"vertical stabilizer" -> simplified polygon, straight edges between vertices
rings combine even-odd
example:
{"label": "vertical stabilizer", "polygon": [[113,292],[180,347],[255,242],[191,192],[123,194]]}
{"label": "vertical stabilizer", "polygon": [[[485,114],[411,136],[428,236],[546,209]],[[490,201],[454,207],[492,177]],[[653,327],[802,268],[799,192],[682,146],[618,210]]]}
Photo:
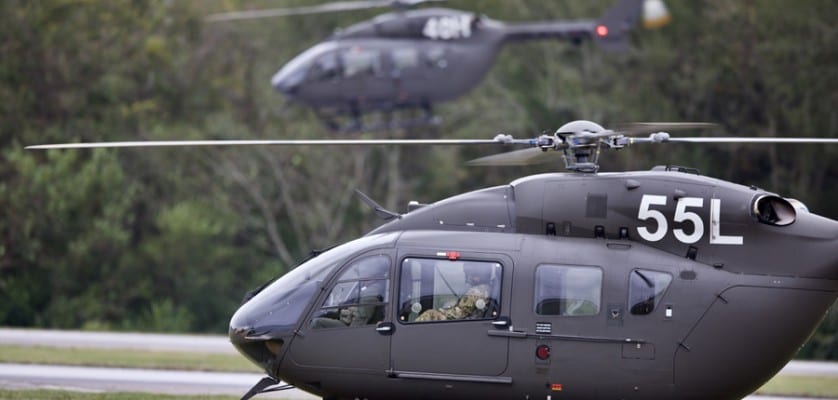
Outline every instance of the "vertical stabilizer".
{"label": "vertical stabilizer", "polygon": [[628,46],[627,36],[631,29],[635,26],[643,11],[644,5],[644,0],[622,0],[607,10],[597,22],[595,34],[595,39],[605,50],[612,51],[625,51]]}

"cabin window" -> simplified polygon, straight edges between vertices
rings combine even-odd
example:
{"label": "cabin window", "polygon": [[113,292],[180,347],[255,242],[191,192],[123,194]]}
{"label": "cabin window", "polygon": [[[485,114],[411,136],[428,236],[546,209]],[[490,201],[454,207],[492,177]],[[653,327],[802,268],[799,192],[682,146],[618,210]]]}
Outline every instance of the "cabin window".
{"label": "cabin window", "polygon": [[554,265],[540,265],[536,271],[535,306],[535,312],[540,315],[575,316],[584,316],[595,315],[599,313],[601,303],[602,281],[602,270],[597,267]]}
{"label": "cabin window", "polygon": [[341,73],[341,68],[337,53],[333,51],[324,54],[315,60],[308,75],[310,81],[326,81],[335,79],[339,77]]}
{"label": "cabin window", "polygon": [[671,282],[672,278],[670,274],[662,272],[647,270],[637,269],[632,271],[630,278],[629,297],[630,313],[636,315],[646,315],[652,313],[657,307],[666,290]]}
{"label": "cabin window", "polygon": [[355,47],[348,50],[343,53],[343,73],[344,77],[349,78],[356,76],[368,76],[379,75],[381,71],[380,51],[365,49]]}
{"label": "cabin window", "polygon": [[391,55],[394,67],[397,70],[409,69],[417,67],[419,63],[419,56],[418,52],[415,48],[407,47],[393,50]]}
{"label": "cabin window", "polygon": [[402,262],[399,295],[399,320],[404,323],[414,323],[442,321],[493,319],[499,315],[499,306],[502,271],[502,265],[496,262],[476,261],[453,261],[445,259],[407,258]]}
{"label": "cabin window", "polygon": [[350,327],[373,325],[383,320],[389,293],[389,282],[390,258],[385,255],[376,255],[362,258],[347,265],[341,273],[319,310],[315,314],[311,322],[312,328],[327,328]]}
{"label": "cabin window", "polygon": [[446,58],[445,49],[441,47],[432,47],[426,51],[425,56],[426,56],[427,64],[431,67],[436,68],[443,69],[447,67],[447,62]]}

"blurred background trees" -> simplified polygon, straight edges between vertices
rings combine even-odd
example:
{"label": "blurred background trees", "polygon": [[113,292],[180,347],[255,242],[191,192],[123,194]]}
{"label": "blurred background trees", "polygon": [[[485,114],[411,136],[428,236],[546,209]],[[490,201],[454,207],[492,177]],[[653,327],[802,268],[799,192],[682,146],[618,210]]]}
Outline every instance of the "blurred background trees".
{"label": "blurred background trees", "polygon": [[[289,103],[270,88],[269,78],[282,64],[339,28],[387,10],[265,20],[232,24],[205,24],[204,15],[236,9],[316,4],[317,0],[257,1],[156,1],[8,0],[0,3],[0,304],[0,325],[37,327],[208,332],[223,332],[244,291],[286,271],[311,251],[355,238],[379,223],[352,193],[356,187],[391,208],[402,210],[409,199],[428,203],[464,191],[505,182],[528,173],[554,170],[556,166],[498,169],[464,168],[463,161],[486,154],[474,149],[438,148],[401,151],[390,148],[352,149],[268,148],[111,150],[34,152],[21,150],[27,144],[75,141],[166,139],[326,138],[330,135],[309,110]],[[631,121],[707,121],[722,124],[717,134],[751,136],[835,136],[838,128],[838,43],[835,5],[830,0],[667,2],[674,22],[658,31],[636,31],[628,54],[605,54],[593,45],[546,41],[507,46],[481,86],[456,101],[436,107],[444,124],[408,134],[452,138],[489,138],[501,131],[523,137],[554,129],[569,120],[583,118],[607,124]],[[802,200],[816,213],[838,220],[838,148],[813,146],[669,146],[651,146],[614,154],[603,160],[603,170],[647,169],[658,163],[695,166],[710,176],[761,187]],[[450,0],[446,7],[474,10],[505,21],[596,16],[613,1]],[[833,311],[801,356],[838,358],[836,315]],[[393,137],[405,132],[384,132],[363,137]]]}

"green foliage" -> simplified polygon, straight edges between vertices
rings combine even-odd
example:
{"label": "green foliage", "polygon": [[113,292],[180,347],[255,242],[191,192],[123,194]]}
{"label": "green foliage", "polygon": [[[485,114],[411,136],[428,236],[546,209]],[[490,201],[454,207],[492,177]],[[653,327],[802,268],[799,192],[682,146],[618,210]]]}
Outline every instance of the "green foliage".
{"label": "green foliage", "polygon": [[[237,24],[205,24],[202,17],[212,12],[275,6],[274,2],[137,0],[128,2],[69,0],[39,1],[10,0],[0,3],[0,248],[0,324],[43,327],[222,332],[245,291],[281,273],[309,252],[359,236],[377,223],[352,194],[357,187],[390,208],[401,210],[408,200],[431,202],[466,190],[503,183],[527,173],[554,170],[554,166],[499,170],[461,167],[464,160],[484,155],[483,150],[442,148],[401,151],[390,149],[179,149],[29,152],[23,145],[52,142],[110,140],[244,138],[321,138],[328,135],[310,110],[288,104],[267,83],[279,66],[339,27],[376,15],[379,11],[322,15]],[[808,0],[792,4],[777,0],[742,1],[711,0],[702,2],[666,2],[675,22],[657,31],[636,31],[628,54],[606,54],[589,42],[578,45],[553,41],[522,43],[505,47],[483,83],[462,98],[436,108],[446,122],[437,130],[387,132],[384,136],[491,137],[500,131],[526,137],[579,117],[609,123],[633,121],[704,121],[720,123],[724,135],[836,136],[838,121],[832,108],[838,103],[835,6],[828,0]],[[838,148],[765,146],[671,147],[636,148],[603,159],[603,170],[646,169],[655,164],[686,164],[723,179],[762,186],[803,200],[814,212],[838,219]],[[506,22],[596,16],[613,1],[451,0],[447,7],[476,10]],[[800,356],[834,358],[834,311]],[[289,0],[288,6],[316,4],[318,0]]]}
{"label": "green foliage", "polygon": [[833,306],[826,315],[824,320],[819,328],[799,352],[797,357],[807,359],[826,359],[833,360],[838,359],[838,307]]}
{"label": "green foliage", "polygon": [[[101,281],[112,270],[127,247],[130,237],[129,224],[131,197],[134,187],[126,183],[120,167],[112,153],[97,151],[87,154],[67,152],[48,153],[42,165],[36,161],[36,154],[12,147],[3,152],[9,178],[4,181],[2,230],[8,238],[4,246],[7,250],[2,258],[3,287],[18,295],[2,302],[1,311],[6,316],[14,316],[8,323],[23,324],[43,323],[38,318],[51,319],[56,326],[71,327],[79,323],[79,317],[67,310],[97,308],[100,302],[89,289],[89,283]],[[45,307],[42,313],[21,312],[30,307]]]}
{"label": "green foliage", "polygon": [[159,332],[182,332],[189,331],[192,327],[192,315],[187,308],[175,306],[171,298],[166,298],[161,301],[160,300],[152,301],[149,309],[140,315],[139,319],[136,326],[126,326],[131,330]]}
{"label": "green foliage", "polygon": [[191,330],[223,330],[243,291],[283,270],[270,256],[248,246],[244,227],[237,224],[221,188],[207,190],[215,172],[206,170],[207,154],[191,152],[175,157],[165,152],[123,154],[107,151],[38,153],[21,150],[22,144],[52,141],[153,138],[166,134],[197,136],[193,116],[227,103],[216,87],[203,85],[202,73],[208,53],[201,53],[200,17],[188,4],[141,1],[131,3],[72,1],[44,2],[9,2],[3,3],[3,36],[0,95],[3,100],[0,139],[4,145],[0,189],[2,248],[0,256],[0,319],[3,324],[70,328],[89,327],[176,331]]}

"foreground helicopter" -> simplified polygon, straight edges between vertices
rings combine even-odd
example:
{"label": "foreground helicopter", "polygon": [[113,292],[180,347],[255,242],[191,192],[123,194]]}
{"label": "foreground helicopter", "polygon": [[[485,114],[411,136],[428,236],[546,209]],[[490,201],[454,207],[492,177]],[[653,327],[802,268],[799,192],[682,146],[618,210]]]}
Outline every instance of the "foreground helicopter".
{"label": "foreground helicopter", "polygon": [[642,172],[597,173],[599,152],[645,143],[838,143],[838,138],[735,138],[673,137],[661,130],[697,127],[692,124],[634,124],[614,131],[588,121],[573,121],[552,134],[523,140],[504,135],[488,140],[273,140],[82,143],[30,146],[34,148],[259,145],[491,145],[531,147],[475,160],[476,165],[510,165],[537,162],[561,150],[568,172],[528,176],[504,185],[462,194],[427,205],[413,204],[405,215],[384,210],[365,196],[361,198],[389,221],[364,236],[311,257],[285,275],[250,293],[230,322],[229,336],[235,347],[269,375],[243,397],[294,386],[327,399],[510,399],[602,399],[735,399],[748,395],[771,377],[797,352],[838,296],[838,222],[810,213],[801,202],[761,189],[703,176],[685,167],[658,167]]}
{"label": "foreground helicopter", "polygon": [[[443,8],[405,9],[425,1],[382,1],[336,2],[318,6],[289,9],[272,9],[213,14],[207,20],[213,22],[391,6],[399,9],[338,31],[326,40],[310,48],[283,66],[271,79],[272,86],[290,99],[314,108],[329,128],[347,130],[376,129],[375,125],[362,127],[362,114],[381,110],[389,115],[395,110],[424,109],[424,116],[418,119],[386,122],[383,127],[405,127],[436,122],[431,109],[433,104],[452,100],[469,91],[483,79],[503,45],[509,42],[536,39],[563,39],[575,42],[592,39],[607,50],[616,51],[627,48],[627,34],[643,11],[645,25],[658,27],[670,18],[661,0],[620,0],[603,14],[599,20],[579,20],[518,23],[504,23],[476,13]],[[349,114],[351,122],[342,129],[335,117]]]}

